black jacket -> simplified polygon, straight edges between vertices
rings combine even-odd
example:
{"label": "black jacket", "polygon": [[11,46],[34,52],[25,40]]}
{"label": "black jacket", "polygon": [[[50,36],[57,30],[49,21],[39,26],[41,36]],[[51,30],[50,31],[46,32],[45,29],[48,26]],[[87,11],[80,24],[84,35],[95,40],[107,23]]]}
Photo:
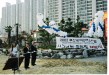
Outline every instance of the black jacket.
{"label": "black jacket", "polygon": [[26,46],[23,50],[24,56],[28,58],[30,58],[30,52],[29,54],[30,50],[30,48],[29,50]]}
{"label": "black jacket", "polygon": [[37,48],[35,46],[31,45],[31,49],[32,55],[33,58],[37,56]]}
{"label": "black jacket", "polygon": [[37,48],[32,45],[31,46],[31,52],[32,52],[36,51],[37,53]]}

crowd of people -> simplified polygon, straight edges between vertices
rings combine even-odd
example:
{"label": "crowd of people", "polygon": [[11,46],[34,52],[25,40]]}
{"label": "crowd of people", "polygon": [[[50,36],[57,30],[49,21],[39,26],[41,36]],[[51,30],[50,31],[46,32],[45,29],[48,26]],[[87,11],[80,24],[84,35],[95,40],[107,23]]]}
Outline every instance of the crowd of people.
{"label": "crowd of people", "polygon": [[[36,44],[33,40],[31,45],[28,43],[26,43],[24,48],[22,50],[24,58],[24,67],[26,70],[30,68],[29,65],[31,60],[31,65],[33,66],[37,65],[35,64],[36,60],[37,52]],[[20,57],[19,48],[17,43],[17,45],[14,43],[13,43],[10,49],[10,56],[11,58],[16,57]],[[16,65],[15,68],[18,68]]]}

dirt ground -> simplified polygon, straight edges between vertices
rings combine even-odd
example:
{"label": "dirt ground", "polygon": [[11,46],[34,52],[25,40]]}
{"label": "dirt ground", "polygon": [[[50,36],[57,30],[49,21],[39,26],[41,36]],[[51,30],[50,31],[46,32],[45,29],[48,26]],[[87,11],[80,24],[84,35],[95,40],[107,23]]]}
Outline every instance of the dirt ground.
{"label": "dirt ground", "polygon": [[[107,56],[103,56],[101,57],[93,57],[89,58],[77,59],[37,59],[36,64],[38,65],[32,66],[30,64],[30,69],[26,70],[24,68],[24,63],[21,64],[20,69],[21,71],[20,72],[16,71],[16,74],[107,74]],[[8,58],[8,56],[0,55],[0,74],[13,74],[13,71],[11,69],[7,70],[2,70],[4,66],[6,61]]]}

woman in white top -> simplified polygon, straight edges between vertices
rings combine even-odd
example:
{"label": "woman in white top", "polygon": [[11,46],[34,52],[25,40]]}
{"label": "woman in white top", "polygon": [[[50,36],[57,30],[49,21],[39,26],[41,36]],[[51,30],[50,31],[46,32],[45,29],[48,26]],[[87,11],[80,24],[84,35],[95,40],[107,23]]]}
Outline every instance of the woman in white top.
{"label": "woman in white top", "polygon": [[[18,51],[17,47],[15,43],[12,43],[12,46],[10,50],[10,55],[13,59],[13,57],[18,57]],[[11,66],[12,70],[18,70],[19,61],[14,60],[13,62],[12,60]]]}
{"label": "woman in white top", "polygon": [[11,57],[18,57],[18,50],[15,43],[12,44],[10,55],[11,53]]}

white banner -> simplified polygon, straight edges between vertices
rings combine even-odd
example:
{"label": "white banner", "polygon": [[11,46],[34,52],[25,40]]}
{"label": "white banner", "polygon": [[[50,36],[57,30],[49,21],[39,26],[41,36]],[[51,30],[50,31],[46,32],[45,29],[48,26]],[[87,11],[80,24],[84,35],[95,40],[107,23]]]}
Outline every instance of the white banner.
{"label": "white banner", "polygon": [[99,49],[104,49],[104,47],[100,39],[92,38],[81,38],[67,37],[63,38],[65,37],[56,37],[56,48],[81,48],[92,49],[101,50]]}

